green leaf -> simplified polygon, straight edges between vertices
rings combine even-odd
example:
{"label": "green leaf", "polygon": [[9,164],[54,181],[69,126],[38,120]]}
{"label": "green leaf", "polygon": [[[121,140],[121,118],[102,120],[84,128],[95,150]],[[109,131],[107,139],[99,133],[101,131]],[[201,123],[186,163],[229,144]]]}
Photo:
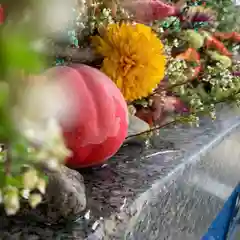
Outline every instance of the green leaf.
{"label": "green leaf", "polygon": [[21,29],[18,30],[14,29],[13,30],[9,29],[4,29],[3,35],[3,39],[1,41],[1,49],[3,49],[1,54],[3,54],[7,65],[4,66],[11,70],[23,70],[28,73],[33,73],[38,72],[42,69],[43,65],[43,60],[42,56],[31,48],[31,44],[30,44],[32,39]]}
{"label": "green leaf", "polygon": [[41,172],[38,173],[40,178],[44,179],[46,182],[47,184],[49,180],[49,177],[43,173]]}
{"label": "green leaf", "polygon": [[3,166],[4,168],[3,163],[0,163],[0,188],[3,188],[5,185],[5,174],[3,170]]}
{"label": "green leaf", "polygon": [[0,107],[6,105],[8,100],[9,100],[9,87],[7,83],[5,82],[0,82]]}
{"label": "green leaf", "polygon": [[197,91],[201,98],[202,99],[206,101],[209,99],[209,95],[207,93],[204,89],[203,85],[201,83],[199,86],[198,84]]}
{"label": "green leaf", "polygon": [[10,176],[7,176],[6,179],[6,185],[15,186],[13,187],[19,188],[23,188],[23,185],[22,176],[18,176],[14,177]]}
{"label": "green leaf", "polygon": [[12,160],[14,161],[14,165],[17,162],[22,162],[21,159],[24,159],[24,161],[28,161],[29,159],[28,144],[24,139],[18,138],[17,141],[13,142],[12,140],[10,152]]}

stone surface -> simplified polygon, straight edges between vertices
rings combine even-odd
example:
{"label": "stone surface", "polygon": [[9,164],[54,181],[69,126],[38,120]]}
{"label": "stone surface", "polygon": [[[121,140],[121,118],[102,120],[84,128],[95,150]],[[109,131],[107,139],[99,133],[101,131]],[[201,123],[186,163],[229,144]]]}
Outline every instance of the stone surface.
{"label": "stone surface", "polygon": [[47,218],[44,222],[53,223],[58,222],[62,220],[64,221],[67,219],[76,219],[86,207],[86,199],[84,182],[83,178],[81,174],[62,165],[60,172],[54,172],[56,173],[49,172],[46,174],[49,178],[49,183],[47,187],[46,201],[47,209],[45,218]]}
{"label": "stone surface", "polygon": [[[0,218],[0,239],[80,239],[97,240],[101,239],[162,240],[187,240],[200,239],[221,207],[234,186],[239,180],[239,166],[238,162],[240,151],[235,150],[240,146],[240,121],[239,112],[227,107],[219,110],[218,119],[213,123],[207,118],[202,120],[199,128],[191,128],[187,126],[168,126],[152,136],[148,145],[132,142],[122,148],[114,158],[100,168],[90,169],[81,172],[85,180],[87,200],[87,208],[84,216],[79,215],[79,219],[72,223],[47,226],[32,221],[28,222],[21,219],[12,219]],[[231,150],[233,145],[235,151]]]}
{"label": "stone surface", "polygon": [[[31,221],[35,221],[36,223],[49,224],[54,224],[63,222],[71,220],[76,220],[86,207],[86,201],[85,188],[82,175],[81,174],[64,166],[61,166],[60,171],[45,171],[49,181],[44,198],[43,203],[39,205],[36,209],[31,209],[28,204],[23,203],[20,211],[17,217],[18,221],[23,221],[27,219]],[[14,221],[13,217],[8,220],[10,221]],[[6,217],[0,216],[1,220]]]}

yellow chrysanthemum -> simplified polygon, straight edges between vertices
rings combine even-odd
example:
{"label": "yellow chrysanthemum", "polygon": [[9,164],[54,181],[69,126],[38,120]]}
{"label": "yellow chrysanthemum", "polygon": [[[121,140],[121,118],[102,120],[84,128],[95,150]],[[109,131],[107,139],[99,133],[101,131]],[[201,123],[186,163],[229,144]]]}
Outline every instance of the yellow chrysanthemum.
{"label": "yellow chrysanthemum", "polygon": [[113,80],[121,91],[127,101],[131,101],[148,96],[164,77],[166,59],[163,53],[163,45],[159,38],[152,32],[151,28],[142,24],[137,24],[133,25],[129,24],[110,24],[102,36],[97,36],[93,37],[93,44],[96,48],[97,52],[103,56],[104,58],[103,64],[101,70]]}

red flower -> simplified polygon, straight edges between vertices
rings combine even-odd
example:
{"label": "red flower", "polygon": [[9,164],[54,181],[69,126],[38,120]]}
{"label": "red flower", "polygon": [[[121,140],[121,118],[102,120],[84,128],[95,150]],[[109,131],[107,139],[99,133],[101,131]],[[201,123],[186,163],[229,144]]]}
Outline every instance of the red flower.
{"label": "red flower", "polygon": [[222,54],[226,56],[231,57],[232,55],[232,53],[228,51],[228,50],[223,43],[219,41],[219,40],[212,36],[208,36],[206,40],[206,43],[205,44],[207,48],[212,48],[216,49]]}
{"label": "red flower", "polygon": [[212,35],[215,37],[221,40],[231,40],[235,42],[240,42],[240,34],[236,32],[216,32]]}

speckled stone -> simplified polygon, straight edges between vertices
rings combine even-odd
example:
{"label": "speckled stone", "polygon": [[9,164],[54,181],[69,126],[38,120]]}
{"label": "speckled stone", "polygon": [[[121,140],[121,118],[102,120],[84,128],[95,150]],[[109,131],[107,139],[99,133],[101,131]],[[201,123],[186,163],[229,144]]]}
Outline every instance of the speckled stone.
{"label": "speckled stone", "polygon": [[64,239],[75,239],[98,240],[102,239],[151,240],[189,240],[200,239],[221,207],[229,193],[239,179],[240,164],[237,164],[237,160],[240,155],[235,151],[233,161],[230,157],[233,152],[230,147],[234,144],[235,148],[239,148],[240,142],[240,118],[239,111],[223,106],[219,111],[217,120],[213,123],[209,118],[202,119],[199,128],[191,128],[187,126],[172,126],[161,130],[159,134],[154,135],[147,146],[138,141],[130,143],[122,148],[107,164],[98,168],[81,171],[85,181],[87,198],[87,208],[85,214],[73,223],[52,226],[40,225],[36,223],[19,220],[10,221],[6,219],[0,219],[0,239]]}

